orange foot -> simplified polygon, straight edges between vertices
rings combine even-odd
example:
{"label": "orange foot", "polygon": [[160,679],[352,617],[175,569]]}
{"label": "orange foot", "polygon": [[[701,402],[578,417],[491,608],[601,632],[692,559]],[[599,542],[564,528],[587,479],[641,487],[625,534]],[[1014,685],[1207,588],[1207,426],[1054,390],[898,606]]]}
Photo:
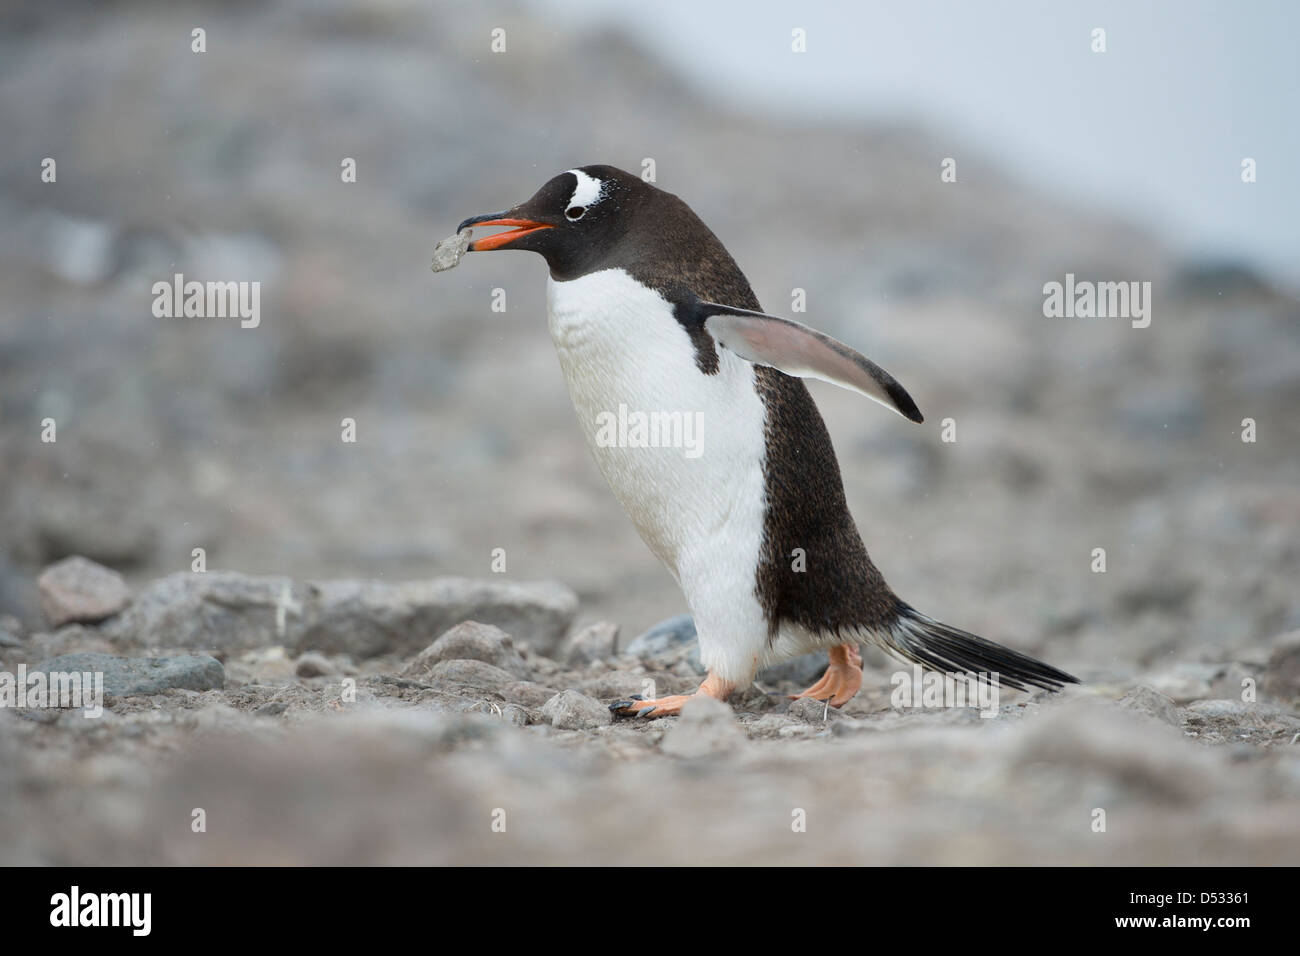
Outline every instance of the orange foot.
{"label": "orange foot", "polygon": [[639,695],[612,703],[608,708],[617,716],[635,716],[649,719],[679,714],[683,705],[693,697],[706,696],[725,701],[735,686],[723,680],[711,672],[694,695],[677,695],[652,699],[647,699]]}
{"label": "orange foot", "polygon": [[792,699],[807,697],[829,702],[831,706],[842,707],[858,692],[862,683],[862,659],[855,644],[846,644],[833,647],[829,652],[830,664],[823,676],[813,685],[798,695],[790,695]]}

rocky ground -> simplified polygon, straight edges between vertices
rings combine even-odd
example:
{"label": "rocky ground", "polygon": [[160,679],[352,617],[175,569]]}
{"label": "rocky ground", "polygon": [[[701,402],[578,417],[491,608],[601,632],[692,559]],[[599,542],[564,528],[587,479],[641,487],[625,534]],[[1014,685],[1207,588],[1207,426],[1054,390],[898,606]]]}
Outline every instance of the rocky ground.
{"label": "rocky ground", "polygon": [[[1300,618],[1300,302],[1239,261],[1185,261],[1113,212],[1010,182],[950,130],[888,122],[842,124],[743,114],[680,80],[622,33],[556,29],[533,5],[287,1],[265,4],[10,4],[0,16],[0,299],[0,673],[71,655],[111,674],[114,693],[102,719],[57,710],[0,708],[0,862],[1300,862],[1297,634]],[[836,444],[850,505],[875,560],[899,594],[924,612],[1050,661],[1087,682],[1059,697],[1006,695],[996,720],[961,709],[900,710],[889,705],[894,663],[869,653],[865,689],[841,714],[782,697],[816,677],[816,661],[795,662],[737,698],[734,717],[704,707],[664,722],[607,722],[602,705],[629,692],[685,690],[698,679],[681,621],[639,638],[685,608],[672,580],[642,545],[588,458],[545,330],[543,266],[525,255],[471,255],[452,272],[430,274],[432,246],[466,216],[508,207],[557,171],[593,161],[639,170],[645,159],[723,238],[769,311],[789,313],[795,288],[807,293],[805,321],[849,342],[900,378],[927,416],[917,427],[833,387],[811,386]],[[150,286],[175,274],[263,282],[261,326],[153,317]],[[1066,276],[1152,282],[1152,323],[1043,317],[1043,284]],[[494,27],[508,29],[508,54],[486,51]],[[196,22],[208,29],[209,53],[188,46]],[[44,156],[58,158],[58,182],[40,181]],[[357,159],[357,182],[340,182],[341,158]],[[958,182],[938,179],[946,156],[958,159]],[[358,442],[340,442],[342,418],[357,421]],[[191,832],[194,808],[206,809],[207,833]]]}
{"label": "rocky ground", "polygon": [[107,704],[99,717],[80,709],[0,708],[0,841],[7,864],[502,863],[1003,863],[1294,863],[1300,853],[1300,715],[1300,634],[1288,635],[1252,658],[1028,697],[1009,692],[991,718],[969,707],[896,707],[890,665],[868,666],[864,690],[841,711],[786,697],[818,673],[810,658],[767,673],[728,706],[702,699],[674,719],[612,719],[606,703],[634,693],[686,693],[700,680],[690,619],[673,619],[616,653],[617,626],[606,623],[571,629],[577,599],[563,587],[446,579],[402,585],[339,581],[310,584],[232,574],[179,574],[156,582],[131,600],[83,562],[78,575],[48,573],[41,579],[46,606],[74,616],[110,617],[28,635],[9,620],[1,649],[6,670],[102,671]]}

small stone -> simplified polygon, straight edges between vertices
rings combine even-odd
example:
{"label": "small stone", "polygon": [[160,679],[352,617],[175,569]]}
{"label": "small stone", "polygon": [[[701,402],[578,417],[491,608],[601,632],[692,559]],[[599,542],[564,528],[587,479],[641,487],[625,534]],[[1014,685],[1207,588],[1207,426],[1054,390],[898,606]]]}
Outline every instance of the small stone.
{"label": "small stone", "polygon": [[463,229],[456,234],[438,242],[435,248],[431,267],[432,271],[437,272],[445,271],[455,267],[466,253],[472,236],[472,229]]}
{"label": "small stone", "polygon": [[1177,706],[1173,700],[1148,686],[1143,685],[1131,690],[1119,701],[1119,705],[1126,709],[1155,719],[1175,727],[1181,727],[1182,721]]}
{"label": "small stone", "polygon": [[687,759],[717,756],[733,752],[747,743],[747,735],[737,722],[729,705],[710,697],[702,695],[693,697],[683,705],[679,719],[667,732],[662,743],[663,752],[671,756]]}
{"label": "small stone", "polygon": [[569,630],[578,605],[577,596],[568,588],[551,581],[527,583],[477,579],[437,578],[432,580],[396,583],[348,580],[313,583],[304,616],[306,624],[295,645],[299,650],[315,650],[331,654],[347,653],[360,659],[389,653],[411,656],[460,623],[472,621],[496,627],[541,654],[553,654]]}
{"label": "small stone", "polygon": [[474,621],[465,621],[451,628],[407,663],[400,672],[401,676],[417,680],[426,680],[438,663],[453,660],[475,660],[484,662],[507,671],[517,678],[529,678],[532,670],[516,650],[511,637],[499,628]]}
{"label": "small stone", "polygon": [[582,666],[598,661],[608,660],[614,656],[619,628],[617,624],[605,621],[600,621],[590,625],[575,634],[570,640],[564,654],[564,659],[569,666]]}
{"label": "small stone", "polygon": [[785,712],[787,716],[812,724],[824,724],[844,718],[840,711],[826,702],[807,697],[803,697],[792,700],[789,707]]}
{"label": "small stone", "polygon": [[79,556],[73,556],[51,565],[42,572],[37,581],[42,611],[54,628],[72,622],[95,623],[117,614],[130,603],[131,596],[123,578],[117,572]]}
{"label": "small stone", "polygon": [[542,716],[549,721],[553,728],[565,730],[577,730],[590,729],[610,724],[613,719],[607,706],[594,699],[574,690],[566,690],[557,694],[545,703],[541,711]]}
{"label": "small stone", "polygon": [[103,692],[108,696],[119,697],[154,695],[172,688],[181,688],[200,691],[224,688],[225,674],[222,665],[214,658],[204,655],[151,658],[127,658],[97,653],[79,653],[51,658],[32,669],[45,673],[60,672],[103,673]]}
{"label": "small stone", "polygon": [[295,664],[295,674],[302,678],[308,678],[335,675],[338,671],[328,658],[321,654],[314,652],[308,652],[300,655]]}
{"label": "small stone", "polygon": [[519,705],[511,703],[507,703],[501,707],[500,719],[512,725],[521,727],[527,725],[529,718],[527,710]]}

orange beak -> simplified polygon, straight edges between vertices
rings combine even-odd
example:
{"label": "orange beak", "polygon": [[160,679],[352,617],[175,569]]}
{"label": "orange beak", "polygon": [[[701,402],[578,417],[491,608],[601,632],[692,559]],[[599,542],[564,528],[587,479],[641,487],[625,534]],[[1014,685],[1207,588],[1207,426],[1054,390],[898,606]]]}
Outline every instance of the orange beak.
{"label": "orange beak", "polygon": [[468,219],[462,228],[470,224],[477,226],[503,226],[516,227],[507,231],[472,241],[468,247],[468,251],[489,251],[506,247],[518,239],[528,234],[553,227],[548,224],[528,220],[511,218],[493,218],[475,221]]}

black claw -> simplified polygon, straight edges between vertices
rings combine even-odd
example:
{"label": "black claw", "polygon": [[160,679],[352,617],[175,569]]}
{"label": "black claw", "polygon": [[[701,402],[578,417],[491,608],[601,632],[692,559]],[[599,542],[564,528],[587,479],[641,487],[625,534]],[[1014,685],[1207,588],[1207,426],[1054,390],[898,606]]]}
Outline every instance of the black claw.
{"label": "black claw", "polygon": [[617,713],[625,709],[630,708],[633,702],[632,700],[620,700],[614,702],[609,705],[609,710],[612,712]]}
{"label": "black claw", "polygon": [[636,701],[646,700],[647,698],[643,695],[632,695],[630,699]]}
{"label": "black claw", "polygon": [[644,717],[652,712],[656,709],[653,705],[649,707],[646,707],[639,710],[636,715],[638,717]]}

